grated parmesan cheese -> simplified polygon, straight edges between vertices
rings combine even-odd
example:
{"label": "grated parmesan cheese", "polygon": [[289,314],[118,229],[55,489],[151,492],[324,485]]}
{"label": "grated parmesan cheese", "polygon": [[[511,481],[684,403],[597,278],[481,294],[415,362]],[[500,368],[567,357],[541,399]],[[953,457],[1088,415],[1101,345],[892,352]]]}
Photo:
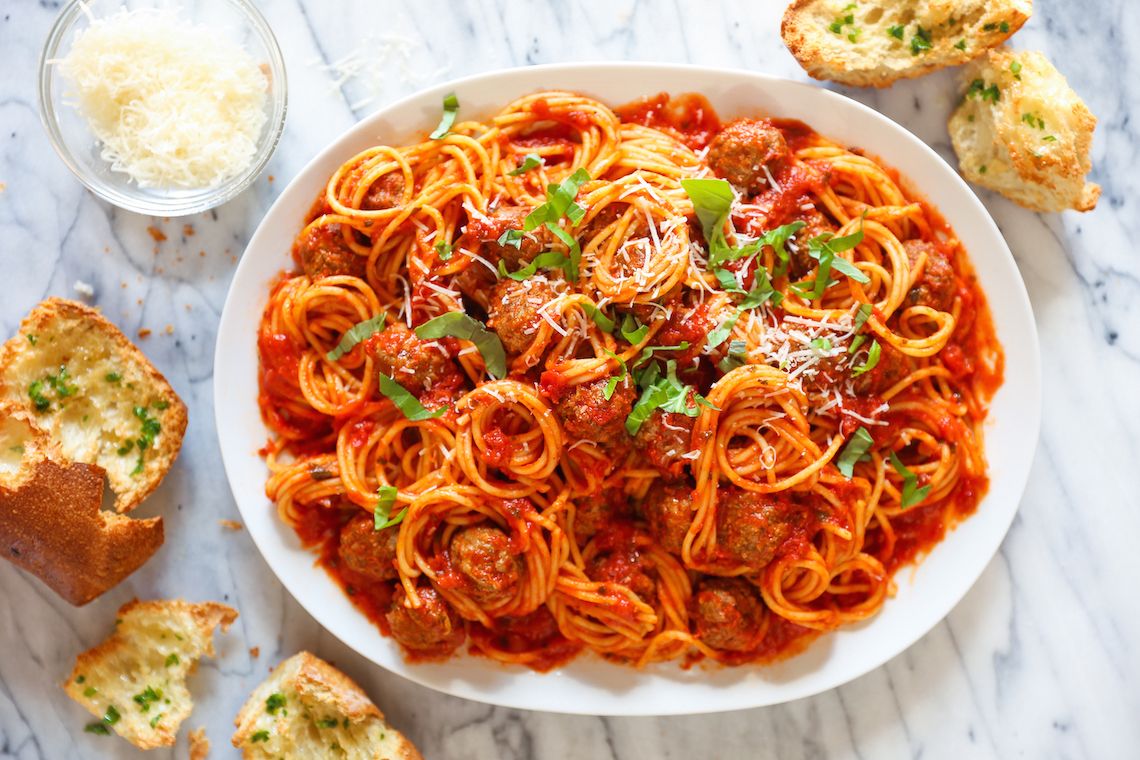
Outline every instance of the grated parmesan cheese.
{"label": "grated parmesan cheese", "polygon": [[267,77],[247,51],[209,27],[182,21],[172,9],[125,9],[104,19],[93,19],[88,29],[78,32],[68,55],[59,62],[61,74],[71,81],[75,90],[67,93],[102,145],[101,154],[114,171],[126,173],[142,188],[195,189],[215,187],[245,170],[256,155],[258,138],[266,122]]}

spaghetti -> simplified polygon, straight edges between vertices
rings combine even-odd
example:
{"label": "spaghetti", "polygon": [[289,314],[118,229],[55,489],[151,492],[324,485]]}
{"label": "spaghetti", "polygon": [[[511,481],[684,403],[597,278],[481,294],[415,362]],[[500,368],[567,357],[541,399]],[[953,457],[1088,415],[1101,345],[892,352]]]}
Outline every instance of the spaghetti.
{"label": "spaghetti", "polygon": [[544,671],[588,649],[637,666],[660,661],[766,662],[798,652],[819,633],[873,615],[893,592],[892,573],[940,540],[946,529],[974,511],[988,484],[981,432],[988,401],[1002,380],[1002,352],[964,250],[936,212],[903,191],[888,169],[793,122],[742,118],[723,126],[703,98],[657,96],[616,110],[571,92],[542,92],[514,102],[487,123],[460,122],[413,146],[372,148],[348,160],[330,179],[293,245],[297,267],[274,283],[259,331],[260,407],[274,435],[264,452],[272,473],[266,493],[362,610],[414,658],[446,658],[468,641],[472,652]]}

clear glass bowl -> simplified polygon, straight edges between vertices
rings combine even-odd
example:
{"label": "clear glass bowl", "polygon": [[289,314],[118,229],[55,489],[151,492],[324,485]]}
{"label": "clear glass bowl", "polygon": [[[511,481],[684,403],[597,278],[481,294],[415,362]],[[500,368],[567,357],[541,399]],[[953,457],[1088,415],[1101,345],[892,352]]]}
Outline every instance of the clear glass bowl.
{"label": "clear glass bowl", "polygon": [[167,7],[165,0],[72,0],[63,8],[50,31],[39,61],[40,81],[38,90],[41,119],[56,151],[71,170],[93,193],[121,208],[143,214],[163,217],[182,216],[203,212],[230,200],[250,185],[265,167],[277,145],[284,127],[287,105],[287,84],[285,66],[277,41],[263,16],[248,0],[194,0],[177,9],[181,17],[195,24],[205,24],[244,47],[267,72],[269,91],[266,101],[266,122],[259,137],[257,151],[247,169],[217,186],[197,190],[141,188],[125,173],[112,170],[110,164],[100,156],[101,145],[75,107],[63,101],[70,84],[50,61],[65,57],[78,31],[89,27],[89,18],[83,6],[97,19],[109,16],[121,9]]}

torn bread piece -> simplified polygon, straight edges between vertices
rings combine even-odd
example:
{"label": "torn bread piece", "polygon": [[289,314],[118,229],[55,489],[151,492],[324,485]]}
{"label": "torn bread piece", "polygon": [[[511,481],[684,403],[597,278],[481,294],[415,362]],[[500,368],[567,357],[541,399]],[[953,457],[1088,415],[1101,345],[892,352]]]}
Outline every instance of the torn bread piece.
{"label": "torn bread piece", "polygon": [[66,299],[50,298],[33,309],[20,325],[19,334],[0,347],[0,397],[24,407],[58,444],[67,460],[97,465],[105,470],[120,513],[133,509],[160,484],[179,453],[187,422],[186,407],[166,380],[121,331],[90,306]]}
{"label": "torn bread piece", "polygon": [[189,750],[189,760],[204,760],[208,757],[210,750],[210,743],[206,735],[204,726],[189,732],[188,737],[190,747]]}
{"label": "torn bread piece", "polygon": [[403,735],[386,724],[383,714],[356,683],[324,661],[303,650],[280,664],[266,681],[254,691],[235,719],[236,730],[231,740],[246,760],[322,760],[329,757],[344,758],[348,760],[422,760],[422,756]]}
{"label": "torn bread piece", "polygon": [[183,600],[160,600],[140,602],[136,599],[120,608],[114,634],[100,645],[80,655],[75,668],[63,687],[70,696],[102,720],[103,724],[142,749],[173,745],[180,724],[191,712],[193,704],[185,683],[188,674],[195,672],[198,659],[204,654],[214,657],[212,638],[214,629],[220,625],[224,633],[238,616],[237,611],[220,603],[188,603]]}
{"label": "torn bread piece", "polygon": [[948,126],[962,175],[969,181],[1003,194],[1017,204],[1038,212],[1058,212],[1069,208],[1084,212],[1095,208],[1102,188],[1085,180],[1091,168],[1090,154],[1096,119],[1062,76],[1039,52],[1002,49],[990,52],[964,69],[961,77],[962,101],[950,118]]}
{"label": "torn bread piece", "polygon": [[0,548],[7,559],[38,577],[70,604],[81,606],[113,587],[143,564],[163,544],[164,532],[161,516],[139,521],[101,509],[104,480],[102,467],[69,461],[44,429],[40,428],[34,415],[12,402],[0,400]]}
{"label": "torn bread piece", "polygon": [[1001,44],[1020,28],[1032,14],[1032,0],[832,0],[796,0],[786,9],[781,26],[782,38],[798,62],[812,77],[860,87],[889,87],[898,79],[919,77],[947,66],[963,64]]}

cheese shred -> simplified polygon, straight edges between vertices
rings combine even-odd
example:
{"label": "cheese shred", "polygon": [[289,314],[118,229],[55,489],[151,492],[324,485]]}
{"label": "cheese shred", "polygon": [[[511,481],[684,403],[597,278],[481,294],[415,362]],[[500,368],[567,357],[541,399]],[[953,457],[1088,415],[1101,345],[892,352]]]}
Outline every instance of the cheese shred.
{"label": "cheese shred", "polygon": [[267,77],[246,49],[205,25],[193,25],[169,9],[135,9],[92,21],[89,27],[77,34],[69,54],[59,62],[60,72],[75,88],[67,93],[102,145],[101,154],[114,171],[127,173],[141,188],[196,189],[215,187],[245,170],[256,155],[258,138],[266,122]]}

